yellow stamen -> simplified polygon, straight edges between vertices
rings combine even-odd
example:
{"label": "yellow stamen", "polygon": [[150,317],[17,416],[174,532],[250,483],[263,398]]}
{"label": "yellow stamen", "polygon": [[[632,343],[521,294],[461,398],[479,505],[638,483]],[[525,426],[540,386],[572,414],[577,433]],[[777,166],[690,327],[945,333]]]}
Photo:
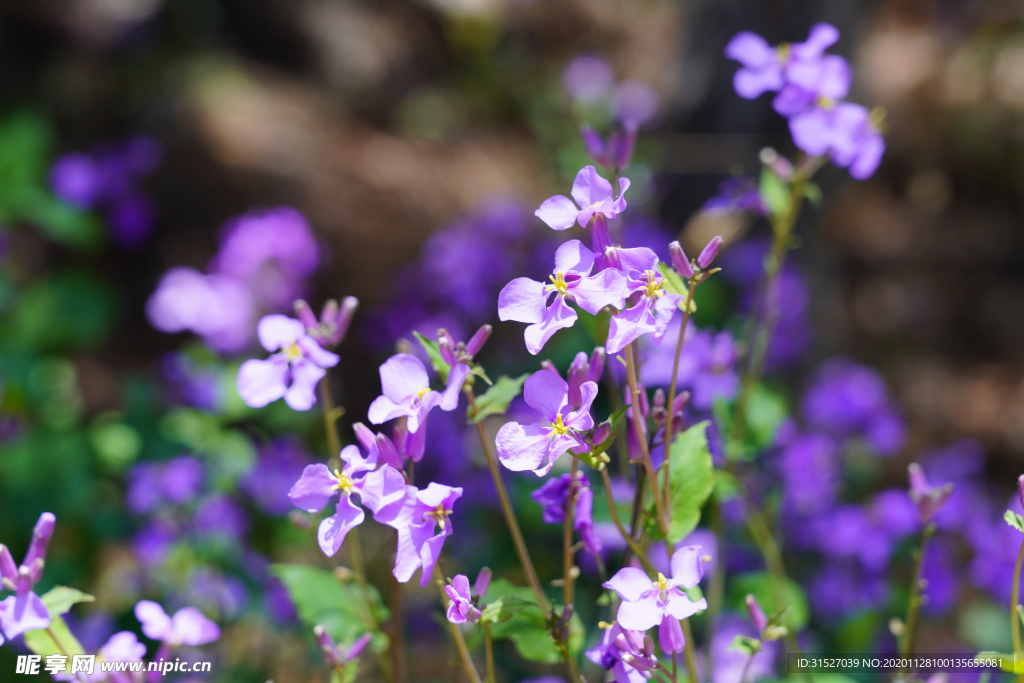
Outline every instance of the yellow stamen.
{"label": "yellow stamen", "polygon": [[291,363],[303,357],[303,352],[294,340],[284,351],[287,358]]}
{"label": "yellow stamen", "polygon": [[874,108],[870,113],[869,118],[869,124],[876,132],[883,133],[887,130],[887,126],[885,122],[887,112],[884,107],[879,107]]}
{"label": "yellow stamen", "polygon": [[446,517],[452,514],[453,510],[444,509],[444,503],[440,503],[437,507],[430,511],[424,513],[424,520],[429,517],[433,517],[442,530],[444,530],[446,526]]}
{"label": "yellow stamen", "polygon": [[429,386],[422,389],[417,392],[417,397],[418,399],[422,399],[430,390]]}
{"label": "yellow stamen", "polygon": [[570,429],[564,425],[561,413],[556,415],[556,420],[551,425],[551,430],[548,437],[553,438],[564,435],[570,431]]}
{"label": "yellow stamen", "polygon": [[332,486],[332,491],[336,491],[339,490],[347,494],[352,490],[354,483],[352,479],[337,469],[334,470],[334,475],[338,482]]}
{"label": "yellow stamen", "polygon": [[836,100],[834,99],[819,95],[817,98],[817,102],[818,106],[824,109],[828,110],[833,108],[836,104]]}
{"label": "yellow stamen", "polygon": [[645,288],[645,295],[650,298],[659,298],[665,293],[661,289],[664,283],[660,280],[656,280],[657,274],[651,270],[646,270],[645,274],[647,281]]}
{"label": "yellow stamen", "polygon": [[663,574],[659,572],[657,581],[652,584],[659,591],[664,591],[668,589],[668,582],[667,578]]}
{"label": "yellow stamen", "polygon": [[776,48],[779,61],[783,63],[787,63],[791,53],[791,45],[788,43],[780,43]]}
{"label": "yellow stamen", "polygon": [[557,271],[554,275],[549,276],[552,284],[546,286],[545,291],[548,292],[556,291],[562,294],[567,294],[567,284],[564,278],[564,271]]}

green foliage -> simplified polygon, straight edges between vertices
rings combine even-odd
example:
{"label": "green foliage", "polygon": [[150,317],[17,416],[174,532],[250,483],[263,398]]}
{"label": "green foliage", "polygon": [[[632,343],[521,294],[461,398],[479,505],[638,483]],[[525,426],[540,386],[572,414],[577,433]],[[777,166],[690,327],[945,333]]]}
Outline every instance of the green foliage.
{"label": "green foliage", "polygon": [[761,197],[765,204],[770,215],[777,216],[785,212],[790,202],[788,185],[768,166],[764,166],[761,174],[759,190]]}
{"label": "green foliage", "polygon": [[87,349],[96,347],[107,338],[115,321],[117,310],[116,295],[110,287],[90,273],[77,270],[66,270],[58,272],[46,279],[30,285],[23,291],[11,318],[3,324],[3,336],[6,343],[20,347],[46,351]]}
{"label": "green foliage", "polygon": [[770,446],[774,441],[776,430],[788,414],[786,399],[778,392],[762,384],[757,384],[752,388],[743,416],[743,430],[736,430],[734,423],[737,402],[716,401],[713,407],[713,412],[726,445],[725,451],[731,459],[751,461],[764,449]]}
{"label": "green foliage", "polygon": [[476,411],[470,407],[467,411],[467,419],[472,424],[478,423],[489,415],[500,415],[506,412],[511,401],[517,397],[522,390],[524,382],[531,375],[527,373],[515,378],[510,378],[506,376],[499,377],[495,383],[483,394],[476,398]]}
{"label": "green foliage", "polygon": [[105,418],[101,417],[94,422],[89,431],[90,442],[101,462],[111,469],[117,471],[123,471],[135,460],[141,451],[143,443],[139,432],[131,426],[114,418]]}
{"label": "green foliage", "polygon": [[758,639],[743,635],[737,633],[727,650],[740,652],[745,655],[751,656],[757,653],[760,648],[760,642]]}
{"label": "green foliage", "polygon": [[389,611],[384,607],[379,592],[368,584],[364,590],[358,583],[340,581],[332,572],[304,565],[277,564],[271,566],[272,573],[284,583],[300,618],[309,629],[316,625],[323,625],[336,642],[350,644],[357,638],[367,632],[374,632],[373,648],[379,652],[387,648],[387,637],[377,631],[377,625],[390,617]]}
{"label": "green foliage", "polygon": [[713,490],[715,480],[713,462],[707,443],[706,432],[707,421],[694,425],[675,437],[670,449],[670,478],[672,498],[670,502],[671,514],[671,522],[668,532],[668,539],[672,544],[679,542],[695,529],[700,519],[701,509]]}
{"label": "green foliage", "polygon": [[44,629],[29,631],[24,634],[24,640],[27,647],[35,653],[44,657],[55,654],[61,654],[69,656],[85,654],[84,649],[70,631],[62,617],[51,614],[51,623],[49,629]]}
{"label": "green foliage", "polygon": [[782,588],[781,604],[776,600],[775,579],[767,572],[753,572],[739,575],[733,579],[731,587],[732,600],[738,611],[743,609],[746,594],[753,594],[766,613],[773,614],[784,610],[779,619],[780,623],[794,633],[798,633],[807,625],[809,618],[809,608],[807,598],[801,586],[790,579],[785,579]]}
{"label": "green foliage", "polygon": [[[680,295],[685,298],[678,303],[679,310],[686,310],[686,302],[685,297],[688,295],[688,288],[682,277],[676,272],[674,268],[667,263],[663,262],[658,262],[658,268],[664,280],[663,288],[670,293]],[[695,313],[697,309],[695,301],[690,300],[690,313]]]}
{"label": "green foliage", "polygon": [[74,604],[85,602],[95,602],[95,597],[80,591],[76,589],[64,586],[56,586],[40,597],[49,612],[52,618],[67,613]]}
{"label": "green foliage", "polygon": [[450,370],[450,366],[442,357],[439,350],[439,343],[435,340],[429,340],[417,331],[412,332],[424,349],[428,356],[432,366],[438,374],[442,382],[447,382],[448,374]]}
{"label": "green foliage", "polygon": [[1007,510],[1004,514],[1004,519],[1008,525],[1021,532],[1024,533],[1024,517],[1011,510]]}
{"label": "green foliage", "polygon": [[[484,603],[503,602],[496,614],[504,620],[493,623],[491,630],[493,638],[507,638],[511,640],[520,656],[527,660],[550,664],[561,662],[561,653],[551,634],[550,628],[530,589],[517,587],[504,579],[497,579],[492,582],[484,599]],[[569,652],[576,657],[583,647],[585,634],[582,622],[578,614],[574,614],[570,622],[569,635]]]}

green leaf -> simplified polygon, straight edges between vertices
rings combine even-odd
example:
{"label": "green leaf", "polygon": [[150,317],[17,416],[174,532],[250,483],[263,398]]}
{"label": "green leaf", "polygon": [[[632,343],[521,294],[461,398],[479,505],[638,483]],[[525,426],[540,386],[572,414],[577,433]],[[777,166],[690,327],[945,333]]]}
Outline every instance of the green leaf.
{"label": "green leaf", "polygon": [[667,540],[675,545],[694,530],[699,522],[701,509],[713,490],[714,484],[714,469],[712,457],[708,448],[706,433],[708,422],[704,421],[693,426],[675,437],[670,449],[671,485],[671,523],[669,527]]}
{"label": "green leaf", "polygon": [[749,435],[755,447],[761,449],[773,443],[776,431],[778,427],[788,414],[785,399],[777,392],[773,391],[762,384],[758,384],[753,388],[746,409],[746,419]]}
{"label": "green leaf", "polygon": [[[492,581],[484,600],[485,604],[501,600],[504,604],[515,603],[516,609],[507,620],[492,625],[491,630],[493,638],[506,638],[511,640],[520,656],[528,660],[550,664],[558,663],[561,659],[561,653],[552,635],[549,627],[529,588],[515,586],[503,578]],[[577,656],[583,647],[585,633],[581,619],[575,613],[570,621],[569,638],[569,651],[572,656]]]}
{"label": "green leaf", "polygon": [[761,197],[772,216],[779,215],[786,211],[789,201],[789,187],[770,167],[765,166],[762,170],[759,189]]}
{"label": "green leaf", "polygon": [[515,379],[504,376],[500,377],[483,395],[476,398],[476,411],[470,407],[467,411],[467,419],[472,424],[478,423],[489,415],[504,414],[512,400],[517,397],[522,390],[524,382],[530,376],[528,372]]}
{"label": "green leaf", "polygon": [[1011,510],[1007,510],[1004,514],[1004,520],[1012,527],[1020,532],[1024,533],[1024,517]]}
{"label": "green leaf", "polygon": [[[676,270],[667,263],[663,262],[658,262],[658,268],[663,277],[664,281],[663,289],[670,293],[680,295],[684,297],[679,303],[679,310],[685,310],[686,300],[688,293],[688,287],[683,279]],[[690,313],[696,313],[696,302],[691,300],[690,305]]]}
{"label": "green leaf", "polygon": [[717,499],[722,502],[734,499],[741,495],[740,485],[735,475],[725,469],[717,468],[714,471],[714,477],[715,481],[714,488],[714,493]]}
{"label": "green leaf", "polygon": [[46,629],[28,631],[23,634],[26,646],[35,653],[44,657],[55,654],[61,654],[69,656],[85,654],[84,649],[70,631],[61,616],[51,615],[50,627]]}
{"label": "green leaf", "polygon": [[95,597],[80,591],[76,589],[64,586],[56,586],[40,597],[45,606],[46,605],[51,617],[62,615],[68,612],[73,605],[82,602],[95,602]]}
{"label": "green leaf", "polygon": [[[366,632],[375,632],[378,624],[388,619],[391,615],[383,605],[379,592],[369,584],[364,591],[358,583],[340,581],[332,572],[304,565],[274,564],[270,570],[284,583],[302,621],[310,628],[318,624],[322,624],[336,641],[349,644]],[[383,634],[377,634],[373,645],[376,650],[380,645],[377,641]]]}
{"label": "green leaf", "polygon": [[823,196],[821,188],[818,184],[811,182],[807,182],[805,186],[805,197],[816,207],[821,207],[823,203]]}
{"label": "green leaf", "polygon": [[774,579],[768,572],[753,572],[737,576],[733,579],[731,588],[732,600],[738,610],[743,610],[746,594],[754,595],[766,613],[772,614],[785,610],[779,621],[793,633],[799,633],[807,624],[809,617],[809,610],[806,596],[801,586],[790,579],[785,579],[782,587],[782,604],[778,604],[775,598]]}
{"label": "green leaf", "polygon": [[484,622],[497,623],[503,622],[509,620],[518,611],[536,603],[510,595],[506,595],[485,606],[482,611],[480,621]]}
{"label": "green leaf", "polygon": [[439,351],[439,343],[434,340],[429,340],[417,331],[413,331],[414,335],[423,347],[429,358],[432,366],[438,374],[442,382],[447,382],[448,374],[450,370],[450,365],[444,360]]}
{"label": "green leaf", "polygon": [[741,634],[737,634],[728,647],[728,651],[738,651],[748,656],[752,656],[758,652],[760,648],[760,643],[757,639],[747,636]]}

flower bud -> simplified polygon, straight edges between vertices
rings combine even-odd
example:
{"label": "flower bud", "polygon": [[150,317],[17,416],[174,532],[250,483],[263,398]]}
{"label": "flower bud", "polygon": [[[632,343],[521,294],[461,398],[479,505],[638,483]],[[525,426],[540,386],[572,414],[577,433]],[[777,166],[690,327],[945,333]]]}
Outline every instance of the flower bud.
{"label": "flower bud", "polygon": [[699,255],[697,260],[698,266],[702,269],[706,269],[713,263],[719,252],[723,242],[721,236],[715,236],[704,248]]}
{"label": "flower bud", "polygon": [[1024,475],[1021,475],[1018,479],[1018,495],[1021,502],[1022,506],[1024,506]]}
{"label": "flower bud", "polygon": [[310,334],[318,330],[319,324],[315,315],[312,311],[308,303],[302,299],[298,299],[293,304],[296,315],[299,320]]}
{"label": "flower bud", "polygon": [[340,312],[337,315],[337,326],[332,336],[332,340],[335,345],[341,342],[345,337],[353,319],[359,304],[358,299],[352,296],[347,296],[342,300]]}
{"label": "flower bud", "polygon": [[455,354],[456,343],[450,334],[444,328],[437,330],[438,347],[440,354],[446,363],[450,365],[455,365],[457,361]]}
{"label": "flower bud", "polygon": [[393,430],[393,441],[400,457],[399,463],[405,459],[411,460],[418,463],[423,457],[425,450],[426,429],[421,425],[420,429],[416,432],[410,433],[407,427],[396,425]]}
{"label": "flower bud", "polygon": [[611,434],[611,426],[607,423],[602,423],[596,429],[593,436],[593,441],[594,445],[600,444],[607,440]]}
{"label": "flower bud", "polygon": [[643,385],[638,383],[637,386],[639,404],[642,416],[647,417],[650,412],[650,406],[646,389]]}
{"label": "flower bud", "polygon": [[401,470],[404,464],[394,443],[385,434],[377,434],[375,441],[377,451],[382,462],[396,469]]}
{"label": "flower bud", "polygon": [[487,567],[483,567],[479,573],[472,590],[472,595],[480,599],[482,599],[486,594],[491,580],[492,574],[491,570]]}
{"label": "flower bud", "polygon": [[[39,517],[33,532],[33,536],[23,562],[25,566],[31,567],[38,562],[45,561],[48,543],[53,533],[56,518],[51,512],[44,512]],[[38,581],[38,577],[34,577],[33,581]]]}
{"label": "flower bud", "polygon": [[493,329],[491,325],[485,324],[478,329],[466,344],[466,354],[471,357],[477,355],[491,334]]}
{"label": "flower bud", "polygon": [[540,366],[541,364],[542,369],[552,372],[561,377],[560,373],[552,361],[547,359],[541,361]]}
{"label": "flower bud", "polygon": [[610,166],[616,171],[620,170],[628,166],[631,160],[637,136],[637,126],[633,123],[628,123],[623,131],[616,130],[611,134],[608,147]]}
{"label": "flower bud", "polygon": [[679,241],[673,241],[669,246],[671,259],[674,266],[678,273],[684,278],[689,279],[694,277],[694,272],[690,263]]}
{"label": "flower bud", "polygon": [[350,661],[356,659],[371,641],[372,637],[372,633],[366,633],[359,637],[347,650],[345,654],[346,660]]}
{"label": "flower bud", "polygon": [[587,124],[583,124],[580,128],[580,132],[583,143],[588,155],[596,162],[601,165],[606,167],[611,166],[611,160],[606,146],[600,134],[592,127]]}
{"label": "flower bud", "polygon": [[605,254],[607,248],[613,246],[613,242],[609,230],[607,219],[603,213],[595,213],[592,218],[589,224],[592,240],[592,251],[598,256]]}
{"label": "flower bud", "polygon": [[663,651],[667,653],[673,653],[682,652],[685,647],[685,638],[679,620],[669,615],[665,615],[660,623],[658,631],[659,643]]}
{"label": "flower bud", "polygon": [[586,381],[600,382],[603,372],[606,356],[605,347],[596,347],[591,354],[589,362],[589,368],[587,374]]}
{"label": "flower bud", "polygon": [[326,665],[333,668],[341,664],[335,643],[323,625],[316,625],[313,630],[314,635],[319,649]]}
{"label": "flower bud", "polygon": [[768,620],[763,610],[754,595],[748,594],[745,599],[746,608],[751,621],[759,634],[762,634],[768,626]]}

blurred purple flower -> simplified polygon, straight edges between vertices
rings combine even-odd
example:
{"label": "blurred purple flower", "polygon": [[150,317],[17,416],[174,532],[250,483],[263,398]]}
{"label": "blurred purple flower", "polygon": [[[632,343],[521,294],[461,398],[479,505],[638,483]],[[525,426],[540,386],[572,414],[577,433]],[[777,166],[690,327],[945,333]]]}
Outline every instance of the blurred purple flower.
{"label": "blurred purple flower", "polygon": [[615,118],[628,127],[641,127],[648,123],[657,115],[660,104],[660,98],[655,90],[645,83],[634,80],[628,80],[616,86],[613,96],[613,107]]}
{"label": "blurred purple flower", "polygon": [[143,566],[154,567],[162,563],[173,545],[177,541],[180,531],[173,521],[164,517],[155,517],[148,520],[142,528],[136,532],[132,539],[132,548],[133,552]]}
{"label": "blurred purple flower", "polygon": [[715,213],[740,213],[745,212],[761,216],[766,215],[767,209],[761,196],[756,180],[748,176],[729,177],[722,181],[718,187],[718,194],[705,202],[702,208],[704,212]]}
{"label": "blurred purple flower", "polygon": [[240,542],[248,531],[250,524],[245,512],[237,502],[227,495],[219,494],[206,499],[198,506],[192,521],[192,530],[201,535],[219,535]]}
{"label": "blurred purple flower", "polygon": [[809,596],[814,613],[824,619],[839,619],[859,610],[879,608],[885,604],[888,598],[889,588],[884,578],[873,574],[867,574],[853,566],[839,563],[828,563],[810,583]]}
{"label": "blurred purple flower", "polygon": [[32,538],[21,565],[17,565],[6,545],[0,544],[0,588],[16,592],[0,602],[0,628],[9,640],[27,631],[48,628],[50,624],[50,617],[48,609],[34,591],[34,585],[41,580],[44,568],[48,544],[53,532],[56,520],[52,513],[44,512],[40,516],[34,528]]}
{"label": "blurred purple flower", "polygon": [[572,98],[584,104],[595,104],[605,97],[612,85],[614,76],[611,66],[602,58],[594,55],[579,55],[563,70],[562,79],[563,87]]}
{"label": "blurred purple flower", "polygon": [[251,296],[245,287],[232,278],[219,275],[205,275],[191,268],[179,267],[167,271],[161,278],[156,289],[146,303],[146,314],[153,327],[162,332],[171,333],[189,331],[203,337],[204,341],[216,350],[227,353],[239,351],[250,341],[254,304]]}
{"label": "blurred purple flower", "polygon": [[778,468],[783,484],[784,502],[803,517],[827,508],[835,501],[840,481],[840,468],[838,460],[838,448],[833,440],[825,436],[811,433],[795,437],[783,448],[778,461]]}
{"label": "blurred purple flower", "polygon": [[143,632],[148,638],[164,643],[172,647],[183,645],[190,646],[198,646],[214,642],[220,638],[220,629],[216,624],[208,619],[195,607],[186,607],[179,610],[170,618],[160,605],[152,601],[142,600],[136,604],[134,611],[137,618],[141,623]]}
{"label": "blurred purple flower", "polygon": [[220,369],[214,366],[207,367],[199,365],[185,353],[167,353],[160,359],[160,372],[167,383],[167,399],[174,403],[213,412],[219,408],[222,400]]}
{"label": "blurred purple flower", "polygon": [[312,462],[312,458],[302,447],[300,442],[293,438],[283,437],[274,440],[261,449],[255,465],[239,482],[239,488],[253,499],[262,510],[271,516],[283,516],[292,508],[288,493],[293,483],[300,477],[305,466]]}
{"label": "blurred purple flower", "polygon": [[148,462],[137,465],[129,472],[126,504],[129,510],[136,514],[151,512],[165,502],[180,505],[190,502],[200,491],[205,481],[205,468],[200,461],[190,456],[180,456],[165,462]]}
{"label": "blurred purple flower", "polygon": [[101,177],[96,163],[87,153],[71,152],[59,157],[50,170],[50,184],[58,198],[80,209],[92,209],[101,198],[102,188]]}
{"label": "blurred purple flower", "polygon": [[732,614],[723,614],[716,620],[714,633],[711,640],[710,651],[713,664],[711,675],[711,683],[735,683],[739,681],[742,673],[749,662],[746,680],[751,683],[761,679],[775,677],[775,663],[779,650],[778,641],[767,641],[762,643],[761,650],[752,658],[741,651],[730,648],[737,635],[755,638],[759,636],[754,627],[743,618]]}

